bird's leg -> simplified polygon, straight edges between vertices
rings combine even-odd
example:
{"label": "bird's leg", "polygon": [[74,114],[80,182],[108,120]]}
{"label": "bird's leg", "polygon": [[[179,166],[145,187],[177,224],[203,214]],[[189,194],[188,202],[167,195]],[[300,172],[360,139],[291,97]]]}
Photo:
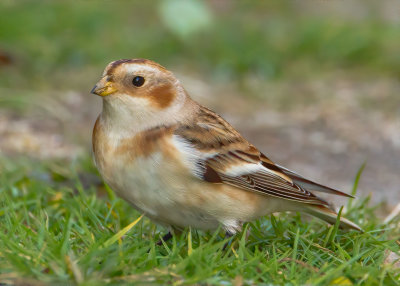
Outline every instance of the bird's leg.
{"label": "bird's leg", "polygon": [[[164,235],[161,239],[156,242],[156,246],[160,246],[163,244],[163,240],[165,242],[171,239],[173,236],[170,230],[168,233]],[[150,254],[151,248],[147,251],[148,254],[149,252]]]}
{"label": "bird's leg", "polygon": [[232,240],[231,238],[234,236],[234,233],[227,231],[225,233],[225,238],[230,238],[230,240],[224,244],[223,249],[224,250],[231,244]]}
{"label": "bird's leg", "polygon": [[226,231],[225,234],[225,238],[230,238],[234,236],[234,233],[230,232],[231,231]]}
{"label": "bird's leg", "polygon": [[156,244],[156,245],[161,246],[163,241],[165,242],[171,239],[173,236],[170,230],[169,232],[162,237]]}

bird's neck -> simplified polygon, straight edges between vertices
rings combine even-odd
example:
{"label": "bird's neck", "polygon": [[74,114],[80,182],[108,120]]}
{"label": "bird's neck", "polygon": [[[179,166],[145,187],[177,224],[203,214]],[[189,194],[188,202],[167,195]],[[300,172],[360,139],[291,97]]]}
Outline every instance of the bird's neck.
{"label": "bird's neck", "polygon": [[160,126],[168,126],[176,124],[186,120],[194,114],[195,104],[189,97],[181,103],[173,106],[166,110],[158,111],[157,112],[149,111],[148,108],[141,108],[137,106],[133,107],[127,105],[121,102],[117,102],[116,100],[103,100],[103,107],[100,119],[103,127],[116,138],[120,138],[129,137],[138,133]]}

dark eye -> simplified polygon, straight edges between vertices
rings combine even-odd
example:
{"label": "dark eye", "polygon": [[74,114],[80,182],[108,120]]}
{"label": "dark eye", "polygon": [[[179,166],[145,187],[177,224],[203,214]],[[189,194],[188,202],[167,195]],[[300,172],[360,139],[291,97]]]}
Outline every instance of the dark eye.
{"label": "dark eye", "polygon": [[137,87],[139,87],[143,85],[145,81],[144,77],[140,76],[135,76],[132,81],[133,85]]}

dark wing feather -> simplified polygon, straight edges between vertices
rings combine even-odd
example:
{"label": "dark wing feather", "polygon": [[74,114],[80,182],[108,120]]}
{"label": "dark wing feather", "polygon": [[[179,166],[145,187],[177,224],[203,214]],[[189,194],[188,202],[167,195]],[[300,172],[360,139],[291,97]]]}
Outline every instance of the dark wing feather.
{"label": "dark wing feather", "polygon": [[303,187],[313,191],[322,192],[352,198],[354,198],[354,196],[348,194],[331,188],[312,181],[307,179],[300,175],[292,171],[281,166],[278,166],[282,171],[284,173],[290,177],[295,183]]}

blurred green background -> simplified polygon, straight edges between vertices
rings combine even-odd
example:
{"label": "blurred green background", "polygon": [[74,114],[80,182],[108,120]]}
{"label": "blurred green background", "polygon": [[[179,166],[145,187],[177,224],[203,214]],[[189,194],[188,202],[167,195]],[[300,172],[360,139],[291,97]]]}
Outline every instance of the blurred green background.
{"label": "blurred green background", "polygon": [[28,158],[34,160],[68,159],[90,155],[90,132],[94,121],[101,108],[100,99],[88,93],[109,61],[124,58],[147,58],[157,61],[175,73],[195,99],[219,112],[273,159],[314,179],[348,191],[361,164],[367,160],[366,174],[360,182],[361,191],[374,193],[375,200],[390,200],[393,204],[400,200],[399,187],[400,155],[400,5],[398,1],[230,1],[226,0],[188,1],[170,0],[162,1],[20,1],[2,0],[0,5],[0,156],[8,158]]}
{"label": "blurred green background", "polygon": [[233,80],[243,82],[251,75],[263,80],[276,80],[287,76],[306,77],[341,68],[367,77],[377,72],[381,75],[398,77],[400,73],[400,42],[398,20],[398,7],[392,7],[396,3],[371,1],[269,1],[187,1],[174,0],[164,1],[2,1],[1,7],[0,30],[1,46],[4,53],[9,52],[17,68],[12,70],[1,69],[1,86],[35,89],[50,87],[59,89],[84,88],[90,70],[100,71],[110,60],[137,57],[150,58],[172,68],[180,67],[193,68],[205,75],[209,80],[229,82]]}

